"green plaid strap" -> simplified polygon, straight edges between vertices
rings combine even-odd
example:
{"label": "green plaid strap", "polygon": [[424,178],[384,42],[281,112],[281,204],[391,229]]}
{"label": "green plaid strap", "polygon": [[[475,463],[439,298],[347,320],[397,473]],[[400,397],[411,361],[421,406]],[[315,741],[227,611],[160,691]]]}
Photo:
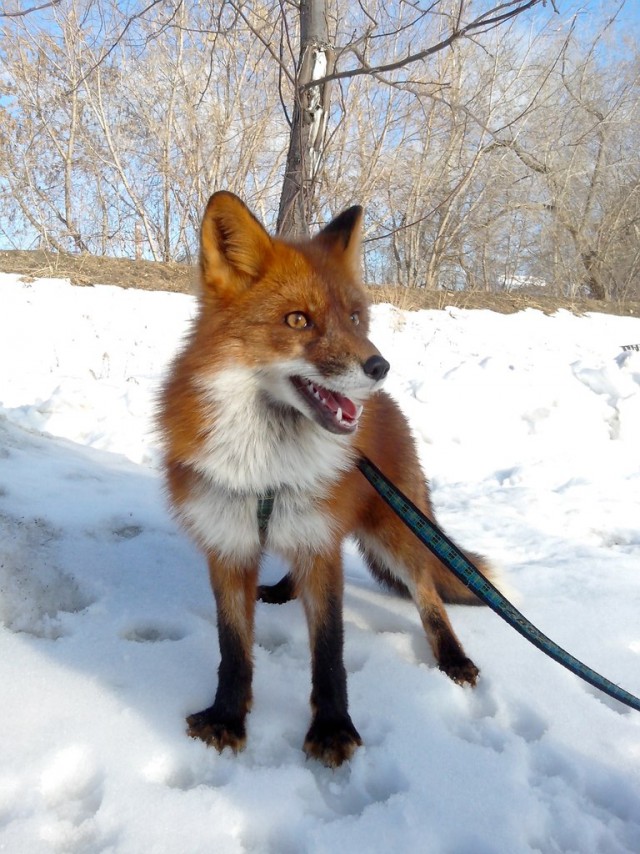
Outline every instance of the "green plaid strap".
{"label": "green plaid strap", "polygon": [[258,496],[257,513],[258,527],[261,541],[265,540],[269,521],[272,513],[275,497],[274,493],[266,493],[266,494]]}

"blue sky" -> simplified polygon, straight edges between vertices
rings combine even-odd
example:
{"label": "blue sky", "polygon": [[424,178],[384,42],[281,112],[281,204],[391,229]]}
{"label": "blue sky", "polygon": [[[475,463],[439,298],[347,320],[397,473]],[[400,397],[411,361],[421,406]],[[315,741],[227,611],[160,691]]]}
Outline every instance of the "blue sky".
{"label": "blue sky", "polygon": [[[593,14],[613,14],[621,4],[616,0],[580,0],[556,0],[556,4],[562,15],[578,12],[581,18]],[[640,0],[626,0],[619,13],[618,20],[636,28],[640,23]]]}

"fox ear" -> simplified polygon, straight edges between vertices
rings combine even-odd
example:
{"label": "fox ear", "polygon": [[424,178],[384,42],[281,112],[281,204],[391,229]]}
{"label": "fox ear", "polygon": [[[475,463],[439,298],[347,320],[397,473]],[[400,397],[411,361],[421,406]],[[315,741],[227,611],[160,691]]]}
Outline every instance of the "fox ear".
{"label": "fox ear", "polygon": [[354,275],[359,278],[361,259],[361,230],[363,211],[362,206],[353,206],[341,213],[319,232],[313,240],[322,245],[330,251],[342,255],[342,263],[346,263]]}
{"label": "fox ear", "polygon": [[262,275],[272,254],[272,241],[265,229],[239,198],[230,192],[220,191],[212,195],[208,203],[202,220],[200,262],[202,285],[205,290],[211,290],[219,296],[229,295],[245,289]]}

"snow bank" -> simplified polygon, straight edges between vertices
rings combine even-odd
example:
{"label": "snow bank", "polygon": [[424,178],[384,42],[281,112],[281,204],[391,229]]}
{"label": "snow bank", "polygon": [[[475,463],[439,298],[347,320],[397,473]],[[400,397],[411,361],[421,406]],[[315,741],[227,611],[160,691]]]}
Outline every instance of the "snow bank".
{"label": "snow bank", "polygon": [[[171,521],[161,491],[151,416],[156,385],[194,309],[190,297],[107,287],[75,288],[57,280],[24,284],[7,274],[0,277],[0,688],[4,724],[0,742],[0,849],[13,852],[274,852],[424,851],[435,854],[518,854],[522,852],[638,852],[640,841],[640,716],[604,697],[547,659],[485,609],[450,608],[456,631],[483,673],[476,691],[460,689],[435,669],[414,607],[377,589],[351,546],[346,547],[346,653],[352,716],[366,743],[348,766],[334,773],[304,758],[301,747],[308,722],[309,665],[305,622],[298,603],[257,608],[255,697],[247,750],[240,756],[220,755],[184,735],[184,716],[211,701],[218,659],[213,606],[202,558]],[[529,619],[578,657],[637,695],[640,691],[640,353],[621,347],[640,341],[640,321],[603,315],[547,317],[533,310],[510,316],[458,310],[407,313],[383,305],[375,309],[373,336],[394,369],[388,386],[412,421],[442,524],[463,543],[497,559]],[[269,556],[264,575],[276,579],[284,567]]]}

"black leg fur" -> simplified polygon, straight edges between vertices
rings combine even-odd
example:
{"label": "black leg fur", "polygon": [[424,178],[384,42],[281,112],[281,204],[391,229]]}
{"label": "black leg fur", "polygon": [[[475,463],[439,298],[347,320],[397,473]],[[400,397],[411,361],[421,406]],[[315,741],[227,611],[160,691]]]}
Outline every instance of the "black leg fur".
{"label": "black leg fur", "polygon": [[349,716],[348,707],[346,673],[343,662],[343,628],[341,599],[329,596],[323,619],[317,621],[312,628],[312,688],[311,701],[314,717],[304,743],[304,752],[331,767],[337,767],[350,757],[362,741]]}

